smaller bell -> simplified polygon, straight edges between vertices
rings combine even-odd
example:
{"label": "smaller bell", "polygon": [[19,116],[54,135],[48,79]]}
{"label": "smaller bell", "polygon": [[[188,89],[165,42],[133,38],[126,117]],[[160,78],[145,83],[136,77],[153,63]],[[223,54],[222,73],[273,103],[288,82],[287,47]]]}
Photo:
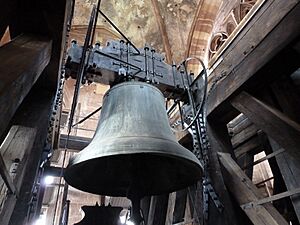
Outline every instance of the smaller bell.
{"label": "smaller bell", "polygon": [[79,222],[73,225],[116,225],[120,224],[118,222],[120,218],[119,216],[123,208],[121,207],[113,207],[109,205],[107,206],[101,205],[100,207],[97,203],[95,206],[83,206],[81,207],[84,212],[85,215],[83,219]]}

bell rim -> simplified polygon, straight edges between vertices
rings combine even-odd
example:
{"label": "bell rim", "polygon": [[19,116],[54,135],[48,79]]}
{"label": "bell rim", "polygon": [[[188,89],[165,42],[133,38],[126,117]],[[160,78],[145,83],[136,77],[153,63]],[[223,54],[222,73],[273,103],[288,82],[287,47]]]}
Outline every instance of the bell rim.
{"label": "bell rim", "polygon": [[[194,184],[202,178],[202,172],[201,168],[200,163],[195,162],[190,160],[186,158],[179,158],[175,156],[155,153],[157,154],[151,154],[151,155],[159,158],[163,158],[167,160],[173,159],[189,164],[190,171],[191,173],[193,167],[195,173],[194,174],[198,173],[198,176],[191,176],[194,178],[186,180],[186,178],[182,183],[174,185],[171,189],[170,187],[156,191],[148,192],[142,195],[143,196],[158,195],[165,194],[180,190]],[[83,170],[82,165],[90,163],[93,161],[98,161],[100,158],[94,158],[87,161],[83,161],[73,165],[67,167],[64,172],[64,178],[68,184],[77,189],[86,192],[93,194],[103,195],[115,197],[128,197],[125,193],[120,192],[120,188],[118,191],[103,191],[103,189],[91,190],[91,188],[86,185],[82,185],[82,183],[76,183],[72,177],[72,175],[76,174],[79,170]],[[124,156],[133,156],[146,155],[149,153],[136,153],[134,154],[121,154],[102,157],[101,156],[101,160],[107,158],[116,157],[121,158]],[[105,186],[105,183],[102,185]]]}

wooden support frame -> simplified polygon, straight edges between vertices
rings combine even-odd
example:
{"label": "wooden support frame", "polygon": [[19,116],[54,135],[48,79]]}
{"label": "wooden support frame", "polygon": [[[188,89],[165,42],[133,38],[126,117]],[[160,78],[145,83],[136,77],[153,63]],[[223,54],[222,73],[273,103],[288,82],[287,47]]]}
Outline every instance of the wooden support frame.
{"label": "wooden support frame", "polygon": [[230,102],[238,110],[247,116],[251,121],[265,132],[268,136],[272,138],[283,148],[291,155],[300,161],[300,153],[299,149],[300,145],[300,125],[295,122],[289,118],[281,112],[267,105],[249,94],[245,92],[242,92]]}
{"label": "wooden support frame", "polygon": [[18,196],[18,191],[10,176],[5,164],[4,160],[1,153],[0,154],[0,174],[10,193],[11,194],[15,195],[16,199]]}
{"label": "wooden support frame", "polygon": [[52,41],[47,38],[30,35],[22,35],[0,48],[0,56],[1,60],[0,67],[0,113],[1,117],[0,130],[0,139],[17,109],[22,102],[49,62],[51,57]]}
{"label": "wooden support frame", "polygon": [[[28,158],[26,158],[33,146],[36,134],[36,129],[22,126],[13,126],[10,131],[5,140],[2,144],[0,148],[1,153],[6,160],[3,161],[4,165],[3,165],[7,170],[7,163],[11,161],[13,156],[18,155],[18,157],[22,158],[19,164],[17,171],[16,176],[14,180],[12,180],[8,173],[8,179],[10,180],[12,187],[7,186],[14,189],[17,191],[21,190],[22,185],[25,175],[25,171],[24,169],[28,163]],[[1,225],[7,225],[12,214],[17,201],[16,195],[8,195],[6,200],[4,204],[5,208],[0,214]]]}
{"label": "wooden support frame", "polygon": [[258,160],[254,162],[244,166],[243,168],[242,166],[242,170],[244,170],[254,166],[264,161],[276,156],[277,155],[285,151],[283,148],[280,149],[266,156],[261,158]]}
{"label": "wooden support frame", "polygon": [[[209,115],[222,105],[244,84],[257,73],[257,71],[261,68],[285,47],[295,38],[300,35],[300,22],[299,18],[300,8],[299,0],[286,1],[276,0],[266,2],[248,24],[241,31],[233,41],[231,45],[221,56],[224,60],[212,71],[211,76],[217,76],[221,74],[227,74],[225,78],[218,83],[217,88],[211,91],[208,101],[208,105],[207,114]],[[261,24],[267,24],[262,33],[261,29],[262,29]],[[274,15],[274,17],[270,21],[270,15]]]}
{"label": "wooden support frame", "polygon": [[[263,198],[263,196],[252,182],[241,169],[228,153],[218,153],[219,159],[225,170],[226,175],[227,179],[225,181],[227,186],[231,186],[229,190],[234,196],[237,201],[241,206],[249,202],[256,201]],[[252,208],[242,208],[251,220],[254,225],[288,225],[287,221],[285,220],[273,206],[272,204],[268,203]]]}
{"label": "wooden support frame", "polygon": [[148,217],[147,225],[164,225],[166,221],[166,218],[169,199],[169,195],[165,194],[165,195],[152,196],[151,199]]}
{"label": "wooden support frame", "polygon": [[187,189],[185,189],[176,192],[176,199],[174,205],[174,210],[172,222],[173,224],[175,223],[179,223],[184,221],[186,208],[187,196]]}
{"label": "wooden support frame", "polygon": [[[81,151],[83,149],[88,146],[88,145],[92,140],[92,138],[88,138],[84,137],[74,136],[70,135],[68,142],[68,149],[77,151]],[[59,140],[59,148],[65,149],[65,143],[66,145],[67,135],[65,134],[61,134]]]}
{"label": "wooden support frame", "polygon": [[292,195],[300,194],[300,188],[296,188],[296,189],[289,191],[288,191],[281,193],[265,198],[255,201],[242,205],[241,206],[243,209],[250,208],[250,207],[253,208],[259,205],[261,205],[274,201],[287,197],[294,196]]}

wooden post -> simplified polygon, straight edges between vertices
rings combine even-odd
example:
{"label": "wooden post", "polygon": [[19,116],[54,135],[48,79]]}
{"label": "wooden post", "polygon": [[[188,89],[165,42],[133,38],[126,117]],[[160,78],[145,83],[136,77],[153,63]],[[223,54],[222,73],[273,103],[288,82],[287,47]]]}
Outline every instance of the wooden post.
{"label": "wooden post", "polygon": [[[297,91],[297,87],[292,84],[291,80],[287,77],[284,77],[271,84],[272,91],[274,94],[281,110],[288,116],[295,121],[299,123],[300,121],[299,113],[300,113],[300,97]],[[284,154],[276,156],[276,160],[286,187],[288,191],[292,191],[296,188],[300,187],[300,182],[297,178],[300,176],[300,172],[299,161],[293,158],[289,153],[285,152]],[[290,198],[296,214],[299,223],[300,221],[300,201],[299,197],[295,196],[291,196]],[[269,142],[273,152],[277,151],[280,147],[276,141],[269,137]]]}
{"label": "wooden post", "polygon": [[149,212],[147,225],[165,225],[167,211],[168,205],[168,201],[169,195],[160,195],[158,196],[152,196],[151,199],[150,208]]}
{"label": "wooden post", "polygon": [[[27,163],[27,158],[23,156],[28,155],[33,145],[35,138],[36,133],[36,129],[32,128],[25,127],[19,126],[13,126],[7,136],[5,140],[2,144],[0,148],[0,152],[3,156],[4,161],[5,165],[4,164],[6,171],[11,165],[13,160],[17,158],[20,160],[19,164],[17,168],[16,175],[13,183],[11,184],[16,188],[14,189],[20,190],[25,176],[25,171],[23,170]],[[0,214],[0,220],[2,225],[7,225],[12,214],[17,200],[16,196],[9,194],[5,202],[4,203],[4,207]],[[13,178],[9,177],[12,183]]]}
{"label": "wooden post", "polygon": [[193,218],[195,224],[198,225],[203,225],[203,202],[202,193],[203,191],[202,180],[200,181],[198,181],[198,183],[192,186],[188,187],[188,201],[190,210],[191,218]]}
{"label": "wooden post", "polygon": [[[288,191],[291,191],[295,189],[300,187],[300,179],[299,181],[300,172],[299,161],[294,159],[288,152],[285,152],[281,154],[276,156],[276,160],[282,176],[285,184]],[[299,196],[290,196],[298,221],[300,221],[300,201]],[[273,140],[274,139],[269,138],[269,141],[273,151],[274,152],[275,152],[282,148]]]}
{"label": "wooden post", "polygon": [[[263,196],[252,182],[231,157],[229,153],[218,153],[219,159],[221,163],[225,169],[226,179],[225,178],[226,185],[230,187],[229,191],[233,194],[238,203],[241,205],[248,203],[252,201],[257,201],[263,198]],[[246,207],[242,208],[251,220],[254,225],[288,225],[288,223],[270,203],[266,203],[266,204],[255,207]]]}
{"label": "wooden post", "polygon": [[173,224],[179,223],[184,221],[185,216],[185,212],[187,199],[187,189],[185,189],[176,192],[176,199],[174,205],[175,205],[174,209],[173,220]]}
{"label": "wooden post", "polygon": [[238,224],[234,209],[226,187],[225,188],[224,180],[222,175],[220,166],[217,155],[217,152],[232,152],[231,145],[228,134],[226,125],[224,124],[222,125],[211,122],[213,118],[208,119],[208,133],[210,140],[211,146],[211,150],[209,153],[209,159],[210,161],[209,166],[209,170],[212,184],[216,192],[219,196],[222,203],[225,207],[222,213],[219,212],[212,201],[210,201],[209,223],[217,225],[219,224],[222,225],[226,224],[231,225]]}
{"label": "wooden post", "polygon": [[150,208],[151,196],[148,196],[144,197],[141,201],[141,209],[143,214],[143,218],[145,222],[145,225],[147,225],[149,210]]}
{"label": "wooden post", "polygon": [[[168,205],[167,209],[166,220],[165,225],[170,225],[174,224],[173,215],[174,217],[176,202],[175,204],[177,197],[177,193],[179,192],[173,192],[169,194]],[[181,204],[184,204],[186,202],[181,202]]]}
{"label": "wooden post", "polygon": [[[36,129],[36,136],[30,139],[33,143],[32,147],[24,156],[24,165],[19,169],[23,171],[23,174],[24,177],[22,182],[19,187],[19,197],[16,203],[11,216],[9,219],[9,225],[20,225],[24,224],[27,215],[27,211],[29,207],[29,203],[32,196],[32,187],[39,165],[40,159],[44,146],[48,130],[48,125],[49,113],[51,109],[52,102],[54,94],[53,92],[48,90],[44,87],[40,89],[37,85],[30,92],[25,99],[22,104],[19,108],[12,120],[14,124],[22,126],[31,127]],[[12,204],[12,200],[7,200],[4,207],[8,207]],[[1,217],[0,220],[2,224],[3,217]],[[24,133],[23,136],[27,136]]]}

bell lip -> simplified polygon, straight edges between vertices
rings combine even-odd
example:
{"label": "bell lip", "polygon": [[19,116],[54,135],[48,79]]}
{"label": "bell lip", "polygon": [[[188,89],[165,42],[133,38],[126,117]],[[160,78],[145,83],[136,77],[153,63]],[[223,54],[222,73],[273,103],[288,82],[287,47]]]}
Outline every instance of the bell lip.
{"label": "bell lip", "polygon": [[164,96],[162,92],[155,86],[147,83],[146,82],[136,81],[125,81],[127,82],[123,82],[118,84],[107,90],[103,96],[103,99],[112,91],[123,86],[126,86],[131,85],[136,86],[141,85],[146,86],[150,88],[152,88],[158,92],[159,92],[159,93],[164,99]]}
{"label": "bell lip", "polygon": [[[154,156],[162,157],[166,159],[174,159],[177,161],[181,161],[191,165],[189,165],[190,171],[192,167],[195,171],[194,175],[199,174],[192,179],[188,179],[188,182],[176,184],[173,188],[165,188],[158,191],[154,191],[144,194],[140,197],[148,196],[166,194],[186,188],[196,183],[201,179],[202,175],[202,169],[200,163],[195,162],[186,158],[179,158],[175,156],[155,153],[150,154]],[[68,165],[64,172],[64,178],[67,183],[71,186],[79,190],[89,193],[93,194],[109,196],[114,197],[128,197],[125,192],[121,192],[117,193],[117,191],[103,191],[100,187],[97,191],[89,189],[90,187],[80,185],[83,183],[72,182],[71,180],[73,175],[77,174],[78,171],[83,170],[82,165],[86,164],[87,161],[83,161],[73,165]],[[106,156],[100,158],[102,159],[113,157],[133,156],[134,155],[136,156],[150,153],[136,153],[134,154],[122,154]],[[100,159],[98,158],[94,158],[88,161],[96,161]],[[105,183],[102,185],[105,186]]]}
{"label": "bell lip", "polygon": [[[158,184],[155,184],[156,180],[153,178],[154,189],[144,195],[154,195],[167,193],[185,188],[186,187],[195,183],[201,178],[202,169],[200,162],[193,153],[178,143],[170,140],[163,140],[165,143],[158,143],[158,146],[164,147],[165,145],[169,146],[168,151],[161,149],[145,149],[139,148],[138,152],[133,153],[129,147],[126,152],[116,151],[109,151],[110,154],[104,155],[104,154],[93,157],[84,158],[76,157],[80,154],[89,155],[84,152],[89,152],[88,147],[94,148],[90,145],[76,155],[71,159],[70,163],[66,169],[64,175],[66,181],[72,186],[80,190],[95,194],[99,194],[118,197],[126,197],[124,190],[125,186],[118,182],[119,187],[112,187],[114,184],[110,183],[104,183],[100,185],[101,187],[107,185],[113,188],[109,192],[105,187],[96,191],[93,187],[93,181],[85,180],[88,177],[93,177],[90,171],[85,173],[89,168],[88,164],[95,166],[95,170],[103,173],[102,178],[107,176],[107,172],[104,172],[102,165],[108,162],[113,164],[114,160],[123,162],[134,156],[140,157],[141,159],[150,158],[156,158],[160,163],[166,161],[171,164],[174,169],[172,174],[168,174],[167,180],[158,189]],[[145,167],[157,174],[157,180],[165,179],[164,175],[170,168],[168,164],[151,165],[147,164],[147,161],[143,161],[148,165]],[[130,171],[130,165],[124,165],[121,171]],[[129,172],[125,172],[124,178],[126,181],[130,181],[130,176],[127,176]],[[167,186],[172,181],[173,188]],[[169,149],[178,149],[175,151],[170,152]],[[120,177],[114,173],[113,177]],[[150,143],[153,139],[148,138]],[[99,188],[99,184],[97,182],[97,188]],[[118,141],[124,141],[119,138]]]}
{"label": "bell lip", "polygon": [[[176,151],[168,151],[159,148],[155,149],[152,145],[154,138],[150,136],[140,136],[136,137],[132,136],[123,136],[118,138],[104,139],[103,141],[97,143],[100,147],[104,153],[108,148],[112,145],[106,144],[107,140],[111,140],[120,141],[114,147],[114,151],[108,151],[109,154],[104,154],[100,157],[115,156],[133,154],[139,154],[137,153],[146,154],[151,154],[176,157],[183,158],[189,161],[192,161],[197,164],[201,167],[201,164],[198,158],[188,149],[183,146],[177,142],[169,139],[155,137],[155,141],[161,141],[158,146],[162,148],[163,145],[168,145],[168,147],[172,146]],[[88,146],[70,158],[69,166],[70,164],[74,164],[83,162],[88,160],[95,159],[99,158],[99,154],[95,154],[94,157],[84,158],[83,159],[82,155],[88,155],[84,152],[91,151],[90,149],[96,146],[92,141]],[[145,145],[139,145],[138,150],[140,152],[132,153],[132,145],[137,144],[133,142],[137,140]],[[129,145],[119,144],[123,142],[128,142],[129,140],[131,144]],[[147,143],[152,147],[145,148]],[[79,158],[76,162],[75,160]]]}

